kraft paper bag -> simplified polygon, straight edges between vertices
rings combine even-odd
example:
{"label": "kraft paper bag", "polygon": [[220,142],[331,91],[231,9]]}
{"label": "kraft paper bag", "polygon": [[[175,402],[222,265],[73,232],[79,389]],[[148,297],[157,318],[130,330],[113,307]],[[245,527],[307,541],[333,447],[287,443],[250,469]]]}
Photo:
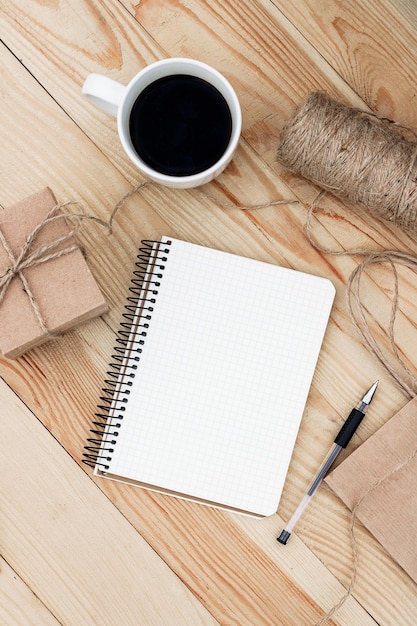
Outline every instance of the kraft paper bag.
{"label": "kraft paper bag", "polygon": [[417,453],[417,397],[410,401],[382,427],[360,446],[326,477],[325,481],[351,510],[352,510],[364,495],[355,515],[417,584]]}

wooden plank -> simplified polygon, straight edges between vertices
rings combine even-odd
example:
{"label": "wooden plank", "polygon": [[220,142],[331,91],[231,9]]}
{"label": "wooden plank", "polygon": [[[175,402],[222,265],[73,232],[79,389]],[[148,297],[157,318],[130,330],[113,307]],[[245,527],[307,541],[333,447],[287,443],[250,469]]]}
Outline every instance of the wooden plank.
{"label": "wooden plank", "polygon": [[324,4],[318,0],[293,0],[281,4],[281,10],[291,22],[322,56],[325,62],[335,69],[340,75],[370,107],[374,111],[383,116],[388,117],[406,125],[417,127],[417,109],[409,104],[415,99],[414,79],[415,69],[415,60],[413,52],[417,36],[415,3],[386,0],[371,2],[350,0],[342,3],[332,0]]}
{"label": "wooden plank", "polygon": [[58,626],[59,622],[55,618],[4,559],[0,558],[1,585],[0,586],[0,617],[1,623],[5,625],[22,626]]}
{"label": "wooden plank", "polygon": [[[319,620],[344,593],[343,588],[306,546],[297,537],[288,550],[276,542],[276,537],[282,528],[282,521],[277,515],[259,520],[236,515],[139,489],[133,491],[126,486],[118,487],[109,481],[102,488],[132,522],[139,524],[143,534],[167,560],[193,588],[198,588],[199,597],[203,594],[213,613],[220,623],[227,623],[233,615],[235,623],[244,626],[286,624],[310,625]],[[353,618],[358,625],[374,624],[374,620],[353,597],[342,612],[329,622],[349,626]],[[170,525],[161,526],[158,520],[162,513]]]}
{"label": "wooden plank", "polygon": [[[105,73],[126,85],[137,69],[167,55],[139,25],[118,1],[77,0],[73,2],[39,4],[11,2],[3,6],[0,17],[2,39],[11,50],[15,50],[22,62],[73,119],[93,138],[106,154],[131,182],[138,182],[137,171],[126,158],[118,140],[115,119],[89,103],[81,94],[81,87],[87,75],[91,72]],[[71,133],[66,136],[66,142],[76,141]]]}
{"label": "wooden plank", "polygon": [[135,624],[142,623],[159,625],[163,623],[212,624],[217,623],[185,586],[154,552],[125,518],[93,484],[35,417],[1,380],[0,385],[3,428],[1,465],[2,475],[2,502],[9,504],[1,510],[2,540],[4,557],[60,622],[70,625],[106,623],[111,624]]}

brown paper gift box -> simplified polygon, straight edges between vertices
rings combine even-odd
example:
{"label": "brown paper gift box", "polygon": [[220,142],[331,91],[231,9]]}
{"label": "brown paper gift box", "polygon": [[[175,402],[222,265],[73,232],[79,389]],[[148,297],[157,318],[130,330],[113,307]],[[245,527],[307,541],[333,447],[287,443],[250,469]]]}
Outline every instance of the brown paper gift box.
{"label": "brown paper gift box", "polygon": [[[5,357],[14,358],[50,339],[52,335],[60,334],[107,311],[108,307],[92,275],[80,249],[76,249],[58,258],[51,259],[22,271],[48,333],[45,334],[23,282],[18,274],[13,277],[5,292],[3,300],[0,304],[0,349]],[[51,189],[47,188],[0,212],[0,229],[7,244],[16,259],[27,238],[57,204]],[[51,243],[70,232],[64,218],[63,218],[49,222],[43,226],[34,240],[31,250]],[[12,262],[2,242],[0,242],[0,277],[6,273]],[[62,249],[74,244],[75,240],[71,239],[56,249]]]}

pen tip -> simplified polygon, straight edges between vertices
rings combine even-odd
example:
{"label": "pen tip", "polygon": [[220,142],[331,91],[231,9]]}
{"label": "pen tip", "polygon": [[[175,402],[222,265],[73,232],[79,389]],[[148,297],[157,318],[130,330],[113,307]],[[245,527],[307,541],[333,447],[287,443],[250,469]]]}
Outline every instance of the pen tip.
{"label": "pen tip", "polygon": [[365,394],[362,400],[363,404],[369,405],[372,400],[379,383],[378,379],[368,390]]}

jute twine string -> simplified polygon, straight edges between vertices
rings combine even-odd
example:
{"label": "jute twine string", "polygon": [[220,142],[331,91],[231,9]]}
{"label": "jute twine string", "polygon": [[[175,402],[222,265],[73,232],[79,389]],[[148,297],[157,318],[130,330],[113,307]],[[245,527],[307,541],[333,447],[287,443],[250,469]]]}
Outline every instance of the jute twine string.
{"label": "jute twine string", "polygon": [[[339,256],[344,255],[364,257],[351,274],[348,279],[346,287],[346,297],[348,309],[354,326],[370,350],[410,399],[417,394],[417,379],[401,358],[395,343],[394,327],[399,295],[396,264],[404,265],[417,272],[417,257],[398,250],[373,250],[362,248],[335,251],[321,246],[314,237],[312,231],[312,218],[315,210],[326,192],[321,191],[308,209],[305,225],[306,236],[312,246],[322,253]],[[375,339],[368,324],[360,295],[360,285],[363,274],[369,265],[386,262],[392,270],[394,281],[393,297],[391,307],[389,324],[387,332],[391,349],[402,370],[402,374],[391,364]],[[352,594],[356,583],[358,568],[358,548],[355,533],[355,526],[360,505],[385,481],[394,475],[413,460],[417,454],[415,449],[410,455],[372,485],[366,491],[356,503],[351,512],[349,531],[349,537],[352,553],[352,568],[350,581],[345,593],[339,600],[314,626],[320,626],[330,620]]]}
{"label": "jute twine string", "polygon": [[[417,378],[401,358],[395,343],[394,328],[398,304],[398,264],[417,272],[417,255],[395,250],[373,250],[362,248],[334,251],[321,246],[312,234],[312,219],[315,209],[326,192],[363,207],[366,211],[405,230],[417,231],[417,145],[415,132],[385,118],[338,103],[321,91],[308,95],[283,127],[276,159],[288,169],[319,185],[322,189],[309,208],[305,225],[305,233],[311,245],[323,254],[359,256],[363,259],[350,275],[346,287],[347,305],[353,324],[372,353],[410,399],[417,395]],[[372,264],[387,264],[392,271],[394,287],[387,333],[392,353],[396,360],[395,368],[371,333],[362,301],[360,287],[364,273]],[[329,620],[352,594],[357,577],[358,557],[355,524],[360,506],[381,484],[411,462],[417,455],[416,450],[370,487],[355,505],[351,513],[349,535],[353,558],[351,579],[344,595],[314,626],[320,626]]]}
{"label": "jute twine string", "polygon": [[[19,277],[23,285],[24,290],[28,297],[32,309],[39,324],[42,334],[48,337],[54,336],[48,328],[44,318],[26,277],[23,271],[69,254],[74,251],[79,249],[79,245],[73,240],[85,221],[93,221],[108,229],[108,234],[112,234],[113,222],[118,212],[132,196],[145,187],[156,184],[151,181],[145,181],[134,187],[121,198],[114,207],[107,222],[93,215],[87,215],[80,203],[70,201],[55,205],[26,238],[24,243],[16,256],[13,253],[4,234],[0,228],[0,242],[8,256],[10,264],[0,276],[0,307],[13,278]],[[39,234],[47,225],[54,221],[67,218],[73,219],[74,223],[67,233],[47,244],[35,248],[36,239]],[[258,209],[273,205],[289,203],[285,200],[275,200],[263,204],[251,205],[241,205],[230,203],[223,203],[211,195],[201,190],[197,190],[200,194],[224,207],[231,207],[243,209]],[[77,206],[80,213],[61,213],[63,208]],[[69,244],[61,247],[65,243]]]}
{"label": "jute twine string", "polygon": [[[354,326],[370,350],[403,391],[410,399],[417,394],[417,379],[401,358],[396,347],[394,328],[398,305],[399,294],[397,265],[402,265],[417,272],[417,256],[403,251],[392,249],[375,250],[363,248],[356,248],[335,251],[321,246],[314,237],[312,231],[312,217],[325,193],[321,191],[308,209],[305,227],[306,236],[312,246],[322,253],[335,256],[363,256],[363,260],[357,265],[347,280],[346,291],[347,306]],[[364,273],[369,265],[386,263],[391,269],[394,280],[394,287],[387,333],[391,349],[397,361],[397,366],[394,366],[383,352],[379,343],[375,340],[366,317],[360,293],[361,282]],[[402,375],[398,370],[398,364],[402,370]]]}
{"label": "jute twine string", "polygon": [[[288,169],[319,185],[322,189],[309,209],[305,229],[309,242],[323,254],[361,256],[363,260],[352,273],[348,280],[346,291],[348,308],[355,327],[376,358],[394,379],[409,398],[417,394],[417,379],[400,357],[394,341],[394,326],[398,305],[398,280],[397,265],[403,265],[417,272],[417,255],[396,250],[372,250],[361,248],[337,251],[327,249],[319,245],[312,235],[311,221],[314,210],[326,191],[357,205],[361,205],[368,212],[383,220],[387,220],[405,230],[417,231],[417,135],[413,130],[370,112],[347,106],[336,101],[323,92],[313,92],[296,108],[282,129],[276,159]],[[392,364],[373,337],[361,303],[360,286],[364,272],[371,264],[386,263],[391,269],[394,280],[394,289],[388,333],[391,350],[400,366],[402,374]]]}
{"label": "jute twine string", "polygon": [[[414,131],[373,113],[346,106],[332,99],[325,92],[313,92],[297,107],[281,131],[277,160],[288,169],[303,176],[333,194],[354,204],[360,205],[375,216],[389,221],[406,230],[417,230],[417,143]],[[413,140],[407,139],[406,135],[412,136]]]}

